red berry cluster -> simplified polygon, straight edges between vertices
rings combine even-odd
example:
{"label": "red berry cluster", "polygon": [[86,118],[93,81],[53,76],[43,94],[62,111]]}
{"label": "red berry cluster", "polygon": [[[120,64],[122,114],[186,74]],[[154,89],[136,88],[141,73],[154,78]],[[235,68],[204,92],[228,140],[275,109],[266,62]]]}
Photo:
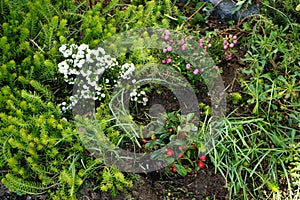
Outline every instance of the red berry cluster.
{"label": "red berry cluster", "polygon": [[177,171],[173,163],[171,167],[172,172],[176,173]]}
{"label": "red berry cluster", "polygon": [[198,163],[199,168],[201,169],[205,167],[206,156],[204,155],[200,157]]}

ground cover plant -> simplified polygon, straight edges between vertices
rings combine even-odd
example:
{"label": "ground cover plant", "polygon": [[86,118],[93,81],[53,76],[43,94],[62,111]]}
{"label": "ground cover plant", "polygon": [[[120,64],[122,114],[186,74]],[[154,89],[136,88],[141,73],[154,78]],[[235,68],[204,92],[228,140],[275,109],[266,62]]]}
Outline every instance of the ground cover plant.
{"label": "ground cover plant", "polygon": [[[300,137],[300,43],[299,30],[300,4],[297,0],[279,1],[266,0],[258,1],[235,1],[238,11],[242,12],[254,4],[260,6],[260,13],[235,20],[222,20],[216,11],[217,7],[208,1],[173,1],[167,0],[145,1],[99,1],[69,0],[61,1],[39,0],[22,1],[0,0],[0,153],[1,199],[203,199],[298,199],[300,195]],[[136,160],[136,165],[129,166],[126,156],[118,154],[117,147],[140,156],[151,155],[149,163],[160,163],[164,166],[149,172],[145,164]],[[217,106],[222,107],[223,98],[228,103],[220,124],[215,121]],[[218,77],[222,78],[224,92],[214,94],[210,88],[216,88]],[[189,97],[192,107],[183,107],[180,97],[173,92]],[[82,99],[86,107],[94,109],[92,117],[73,114],[86,112]],[[102,146],[90,150],[94,140],[99,141]],[[142,166],[143,171],[135,172],[136,166]],[[150,26],[152,31],[137,31]],[[144,80],[155,80],[150,83],[142,84]],[[211,140],[211,133],[219,137]],[[189,95],[191,90],[195,96]],[[196,107],[199,112],[192,110]]]}

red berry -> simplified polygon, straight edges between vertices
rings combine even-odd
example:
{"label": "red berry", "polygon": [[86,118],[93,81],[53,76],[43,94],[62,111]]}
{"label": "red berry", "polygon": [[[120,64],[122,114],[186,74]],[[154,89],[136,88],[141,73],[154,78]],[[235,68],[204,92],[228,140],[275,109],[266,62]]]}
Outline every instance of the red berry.
{"label": "red berry", "polygon": [[206,156],[204,155],[200,157],[200,161],[206,161]]}
{"label": "red berry", "polygon": [[169,131],[172,132],[173,130],[173,128],[170,128]]}
{"label": "red berry", "polygon": [[178,158],[182,158],[184,156],[180,153],[178,156]]}
{"label": "red berry", "polygon": [[166,153],[168,156],[173,156],[174,152],[172,149],[168,149],[167,148]]}
{"label": "red berry", "polygon": [[173,167],[172,170],[175,174],[177,171],[175,167]]}
{"label": "red berry", "polygon": [[194,144],[192,144],[192,145],[194,149],[195,152],[197,149],[196,145]]}
{"label": "red berry", "polygon": [[205,166],[204,162],[200,161],[199,160],[198,164],[200,168],[201,169],[205,167]]}
{"label": "red berry", "polygon": [[181,135],[183,137],[185,137],[187,134],[184,132],[182,132]]}
{"label": "red berry", "polygon": [[143,139],[143,143],[147,143],[147,140],[145,139]]}
{"label": "red berry", "polygon": [[178,150],[182,151],[184,148],[182,146],[178,146]]}

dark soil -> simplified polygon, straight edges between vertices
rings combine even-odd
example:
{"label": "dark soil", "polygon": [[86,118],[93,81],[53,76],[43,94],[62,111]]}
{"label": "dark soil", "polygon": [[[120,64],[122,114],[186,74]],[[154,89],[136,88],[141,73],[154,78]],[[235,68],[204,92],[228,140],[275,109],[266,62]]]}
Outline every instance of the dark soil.
{"label": "dark soil", "polygon": [[213,165],[209,164],[208,163],[208,167],[199,171],[191,173],[187,177],[182,177],[178,175],[167,175],[163,170],[159,172],[153,172],[146,174],[138,174],[139,178],[134,183],[134,185],[131,190],[120,194],[116,197],[112,197],[110,193],[101,193],[99,190],[93,191],[92,188],[95,187],[92,182],[86,182],[80,191],[78,198],[80,200],[90,199],[113,200],[123,200],[127,199],[146,200],[175,200],[179,200],[194,199],[201,200],[206,198],[222,200],[224,199],[228,199],[228,191],[225,185],[225,181],[220,174],[215,174]]}
{"label": "dark soil", "polygon": [[[225,187],[225,182],[223,178],[219,174],[215,174],[213,167],[209,165],[208,168],[191,174],[185,177],[176,176],[170,177],[164,176],[158,173],[151,173],[145,177],[141,178],[132,190],[132,193],[135,199],[145,200],[148,199],[159,199],[157,200],[166,199],[204,199],[208,197],[219,199],[228,199],[228,191]],[[148,191],[148,195],[143,195],[146,193],[141,191]]]}

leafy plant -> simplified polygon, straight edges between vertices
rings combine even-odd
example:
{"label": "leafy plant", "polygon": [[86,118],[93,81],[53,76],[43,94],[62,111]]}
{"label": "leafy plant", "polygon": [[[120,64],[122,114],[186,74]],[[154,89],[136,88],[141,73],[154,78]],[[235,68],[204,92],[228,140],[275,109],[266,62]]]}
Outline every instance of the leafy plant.
{"label": "leafy plant", "polygon": [[[1,89],[1,128],[0,130],[2,143],[1,166],[10,171],[1,181],[11,190],[20,193],[38,194],[47,192],[51,188],[59,188],[63,186],[68,188],[70,183],[71,189],[67,193],[71,196],[75,195],[75,189],[82,184],[82,180],[76,177],[76,183],[69,182],[64,174],[73,173],[73,178],[75,178],[74,169],[75,163],[67,158],[75,154],[80,154],[84,150],[80,142],[77,138],[75,130],[70,122],[61,117],[61,113],[58,107],[50,102],[45,102],[40,95],[29,92],[25,90],[19,91],[6,86]],[[42,86],[36,81],[30,81],[31,85],[40,90],[45,95],[51,95],[48,89]]]}
{"label": "leafy plant", "polygon": [[118,193],[120,191],[124,191],[129,188],[132,187],[132,181],[125,178],[124,174],[117,169],[115,168],[110,167],[105,167],[102,172],[102,178],[101,176],[102,181],[101,182],[100,189],[105,192],[107,191],[111,191],[113,197],[114,196],[115,197]]}
{"label": "leafy plant", "polygon": [[[204,163],[206,159],[205,152],[205,145],[204,147],[205,136],[203,132],[204,128],[201,130],[197,130],[197,127],[193,123],[193,112],[185,116],[181,115],[177,112],[171,112],[163,116],[161,120],[165,121],[164,128],[160,131],[154,131],[151,136],[152,137],[144,140],[144,146],[146,150],[156,150],[152,157],[159,160],[164,159],[168,161],[169,167],[166,168],[167,172],[174,172],[180,174],[181,176],[185,176],[194,169],[198,170],[205,167]],[[162,152],[161,149],[165,149],[165,152]],[[207,126],[204,123],[203,126]]]}

